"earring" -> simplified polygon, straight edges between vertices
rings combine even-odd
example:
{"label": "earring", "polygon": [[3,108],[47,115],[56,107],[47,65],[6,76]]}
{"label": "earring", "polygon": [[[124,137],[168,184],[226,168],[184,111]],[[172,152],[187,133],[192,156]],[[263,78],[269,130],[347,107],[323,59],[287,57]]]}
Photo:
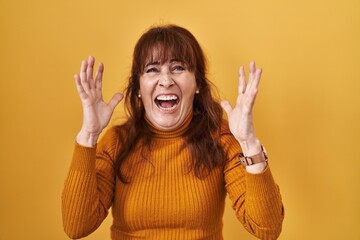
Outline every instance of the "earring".
{"label": "earring", "polygon": [[138,97],[139,98],[141,98],[141,94],[139,92]]}
{"label": "earring", "polygon": [[195,90],[197,91],[194,93],[199,94],[199,90]]}

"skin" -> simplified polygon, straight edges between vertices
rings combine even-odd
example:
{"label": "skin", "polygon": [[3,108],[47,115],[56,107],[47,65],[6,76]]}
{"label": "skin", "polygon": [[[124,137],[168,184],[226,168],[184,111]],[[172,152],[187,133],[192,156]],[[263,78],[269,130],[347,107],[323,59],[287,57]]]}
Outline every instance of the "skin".
{"label": "skin", "polygon": [[[147,118],[156,126],[165,130],[170,130],[178,127],[192,110],[192,102],[197,89],[194,74],[177,66],[182,65],[175,61],[171,61],[163,64],[157,63],[148,65],[140,79],[140,93],[145,109]],[[95,145],[103,129],[107,126],[115,108],[123,98],[122,93],[115,93],[108,103],[103,100],[102,91],[102,78],[104,69],[104,65],[100,63],[97,69],[95,77],[93,72],[95,60],[91,55],[87,60],[82,61],[79,75],[75,73],[74,77],[77,89],[83,108],[83,120],[82,127],[76,139],[79,144],[84,146],[91,147]],[[239,70],[238,87],[238,95],[234,108],[230,105],[229,101],[222,101],[221,105],[228,116],[230,130],[241,146],[245,156],[252,156],[261,152],[261,145],[259,139],[256,137],[253,124],[253,109],[257,93],[262,71],[260,68],[256,68],[255,62],[251,62],[249,66],[249,76],[247,84],[244,68],[241,66]],[[155,97],[161,94],[176,94],[180,100],[178,106],[172,111],[161,111],[154,102]],[[254,174],[262,172],[268,164],[264,162],[245,167],[247,171]],[[151,67],[156,69],[148,71]]]}
{"label": "skin", "polygon": [[[152,62],[147,64],[143,73],[140,78],[140,94],[144,105],[146,116],[151,123],[158,128],[166,131],[168,130],[172,130],[180,126],[189,113],[193,111],[193,102],[196,90],[198,90],[195,75],[193,72],[188,71],[186,65],[180,62],[173,60],[171,60],[163,64],[159,62]],[[155,99],[159,97],[160,98],[171,97],[169,96],[176,97],[178,102],[174,107],[168,108],[161,108]]]}
{"label": "skin", "polygon": [[89,147],[94,146],[97,142],[99,136],[102,131],[108,124],[114,110],[118,103],[123,99],[123,95],[119,93],[114,94],[108,104],[103,100],[102,91],[102,78],[104,69],[104,65],[101,63],[99,64],[95,78],[93,76],[93,71],[95,60],[91,55],[87,60],[82,61],[80,70],[80,74],[75,74],[74,77],[79,96],[82,103],[83,113],[83,120],[82,127],[77,137],[77,142],[81,145]]}

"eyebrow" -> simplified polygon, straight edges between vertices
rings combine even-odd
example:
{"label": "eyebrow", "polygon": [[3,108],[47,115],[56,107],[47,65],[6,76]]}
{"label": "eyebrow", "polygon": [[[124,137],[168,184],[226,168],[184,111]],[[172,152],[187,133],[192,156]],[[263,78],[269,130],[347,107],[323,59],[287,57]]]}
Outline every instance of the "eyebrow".
{"label": "eyebrow", "polygon": [[172,59],[171,58],[170,63],[175,62],[184,62],[182,60],[178,59]]}
{"label": "eyebrow", "polygon": [[[151,62],[145,65],[145,67],[147,67],[153,65],[160,65],[160,62],[158,61],[153,61],[155,62]],[[177,62],[183,63],[184,62],[178,59],[172,59],[171,58],[170,63]]]}
{"label": "eyebrow", "polygon": [[160,65],[160,62],[158,61],[153,61],[155,62],[151,62],[145,65],[145,67],[147,67],[151,65]]}

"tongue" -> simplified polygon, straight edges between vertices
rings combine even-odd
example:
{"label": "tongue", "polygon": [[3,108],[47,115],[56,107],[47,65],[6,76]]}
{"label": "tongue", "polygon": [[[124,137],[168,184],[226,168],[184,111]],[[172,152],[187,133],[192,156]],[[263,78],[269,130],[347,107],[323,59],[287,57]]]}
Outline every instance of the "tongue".
{"label": "tongue", "polygon": [[161,101],[160,104],[161,107],[164,108],[169,108],[173,106],[174,105],[174,101]]}

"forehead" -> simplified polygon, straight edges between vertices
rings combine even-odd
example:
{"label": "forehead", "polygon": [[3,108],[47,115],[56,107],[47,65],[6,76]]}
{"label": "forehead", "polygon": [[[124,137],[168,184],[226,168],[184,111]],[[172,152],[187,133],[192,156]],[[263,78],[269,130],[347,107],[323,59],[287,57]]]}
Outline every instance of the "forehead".
{"label": "forehead", "polygon": [[155,46],[151,48],[150,48],[146,51],[147,53],[145,54],[144,63],[155,62],[163,63],[175,60],[183,62],[181,61],[183,61],[181,56],[178,56],[181,54],[177,54],[173,49],[164,47]]}
{"label": "forehead", "polygon": [[162,64],[168,62],[173,59],[175,59],[185,65],[189,71],[195,71],[197,64],[197,60],[195,52],[191,44],[187,41],[180,37],[169,36],[167,37],[157,37],[151,36],[139,43],[136,53],[134,61],[136,61],[139,73],[143,73],[146,67],[149,63],[158,62]]}

